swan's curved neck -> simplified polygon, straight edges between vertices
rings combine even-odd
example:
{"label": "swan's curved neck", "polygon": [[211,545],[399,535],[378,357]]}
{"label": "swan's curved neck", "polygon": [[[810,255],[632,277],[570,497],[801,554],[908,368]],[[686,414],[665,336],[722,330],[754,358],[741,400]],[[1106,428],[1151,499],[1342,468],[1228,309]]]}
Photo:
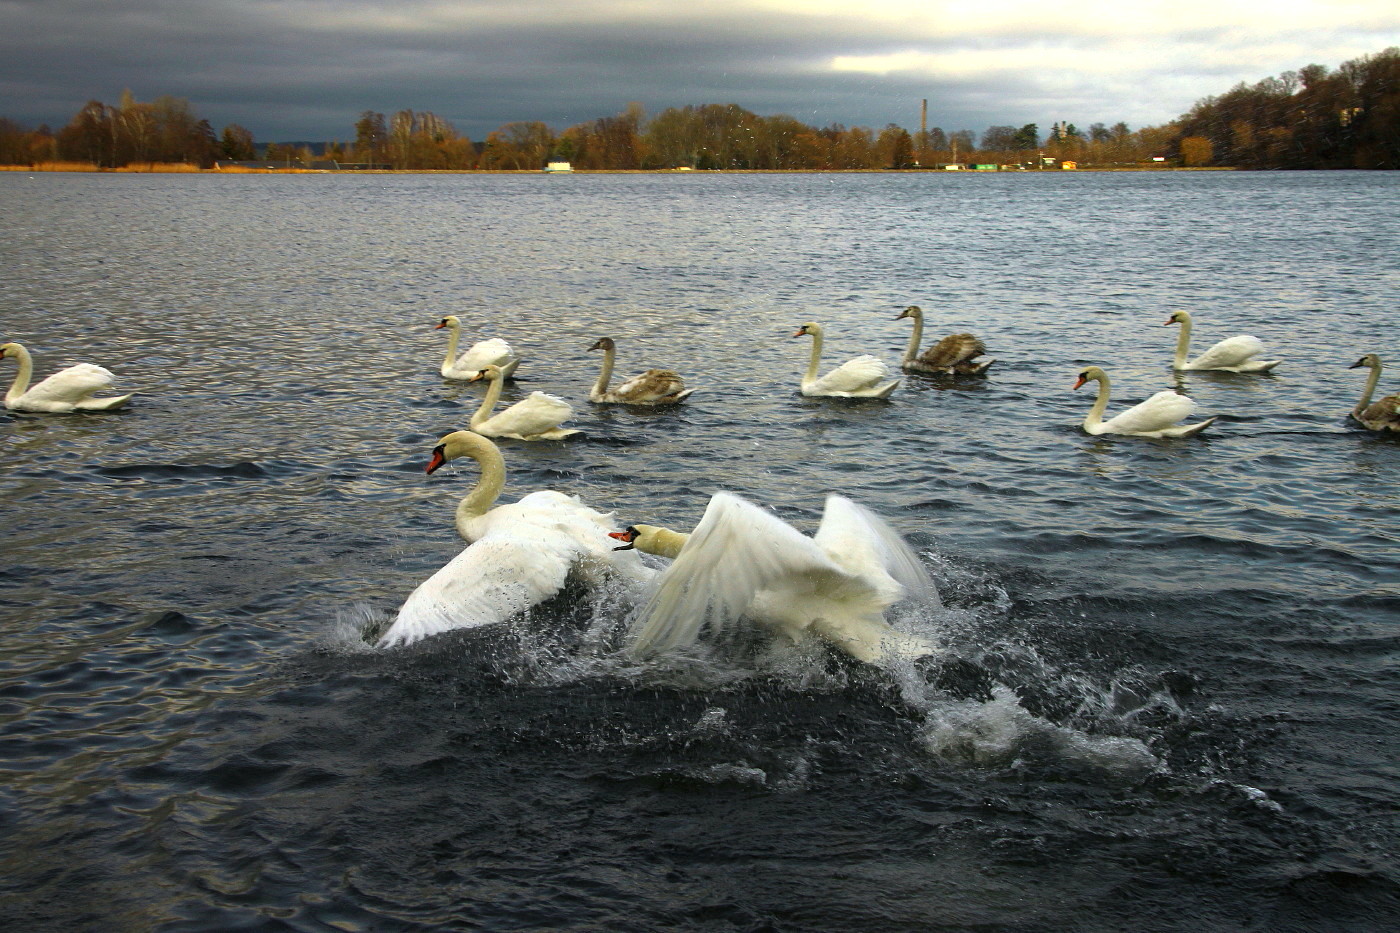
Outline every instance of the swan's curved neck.
{"label": "swan's curved neck", "polygon": [[664,528],[657,528],[652,533],[637,539],[636,546],[647,553],[666,558],[674,559],[679,555],[691,535]]}
{"label": "swan's curved neck", "polygon": [[605,347],[603,351],[604,355],[598,377],[590,393],[592,399],[596,401],[606,393],[614,367],[615,347]]}
{"label": "swan's curved neck", "polygon": [[913,328],[910,339],[904,354],[903,361],[908,362],[915,360],[918,356],[922,340],[923,322],[922,314],[914,314],[909,316],[913,319]]}
{"label": "swan's curved neck", "polygon": [[491,378],[489,382],[488,388],[480,406],[470,419],[470,427],[475,428],[491,418],[491,412],[497,403],[503,389],[503,380],[498,378]]}
{"label": "swan's curved neck", "polygon": [[18,367],[16,377],[11,387],[6,394],[5,398],[7,402],[15,400],[24,395],[28,388],[32,377],[33,367],[32,357],[24,347],[16,344],[12,348]]}
{"label": "swan's curved neck", "polygon": [[473,443],[466,452],[479,466],[480,476],[477,482],[457,506],[455,517],[456,528],[463,537],[467,537],[467,523],[489,511],[493,506],[503,489],[506,476],[504,459],[496,446],[488,441],[483,443]]}
{"label": "swan's curved neck", "polygon": [[1180,369],[1186,364],[1191,334],[1192,323],[1190,317],[1186,315],[1180,323],[1180,332],[1177,340],[1174,357],[1174,368]]}
{"label": "swan's curved neck", "polygon": [[1111,390],[1108,376],[1101,374],[1094,377],[1098,383],[1097,398],[1084,420],[1084,428],[1091,433],[1102,423],[1102,417],[1109,403]]}
{"label": "swan's curved neck", "polygon": [[802,385],[808,385],[816,380],[822,351],[824,334],[820,330],[811,332],[812,346],[808,367],[802,379]]}
{"label": "swan's curved neck", "polygon": [[1373,394],[1378,384],[1381,374],[1382,368],[1378,361],[1370,364],[1370,371],[1361,398],[1353,410],[1353,415],[1358,415],[1369,406]]}
{"label": "swan's curved neck", "polygon": [[457,348],[458,348],[460,336],[460,327],[448,325],[449,332],[447,346],[444,361],[444,367],[450,367],[455,361]]}

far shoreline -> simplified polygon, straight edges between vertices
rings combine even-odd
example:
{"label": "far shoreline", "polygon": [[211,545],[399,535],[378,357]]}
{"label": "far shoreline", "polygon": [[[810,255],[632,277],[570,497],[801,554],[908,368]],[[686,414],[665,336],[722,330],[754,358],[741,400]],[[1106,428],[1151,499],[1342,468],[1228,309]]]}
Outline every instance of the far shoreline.
{"label": "far shoreline", "polygon": [[539,169],[349,169],[242,167],[203,169],[193,165],[160,163],[105,168],[89,165],[41,163],[37,165],[0,165],[0,172],[62,174],[192,174],[215,175],[597,175],[722,175],[727,174],[814,175],[891,174],[957,176],[1065,174],[1108,172],[1212,172],[1246,171],[1228,166],[1165,166],[1143,165],[1108,166],[1081,166],[1071,169],[1056,168],[997,170],[913,168],[905,169],[641,169],[573,169],[566,172],[550,172]]}

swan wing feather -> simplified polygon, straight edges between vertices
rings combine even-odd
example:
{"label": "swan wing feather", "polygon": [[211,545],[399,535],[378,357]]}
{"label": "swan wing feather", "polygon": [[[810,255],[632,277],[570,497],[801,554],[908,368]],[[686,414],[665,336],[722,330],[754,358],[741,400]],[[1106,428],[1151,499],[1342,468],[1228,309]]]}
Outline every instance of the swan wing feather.
{"label": "swan wing feather", "polygon": [[1244,364],[1263,351],[1264,345],[1257,337],[1250,335],[1240,335],[1221,340],[1202,353],[1188,365],[1193,369],[1208,369],[1226,367],[1236,367]]}
{"label": "swan wing feather", "polygon": [[541,434],[555,429],[573,414],[573,408],[561,398],[536,390],[524,399],[495,414],[475,429],[480,433],[528,437]]}
{"label": "swan wing feather", "polygon": [[914,551],[888,522],[872,511],[843,496],[833,494],[827,497],[822,520],[813,540],[838,563],[876,584],[888,598],[887,606],[905,597],[940,605],[938,593],[923,564]]}
{"label": "swan wing feather", "polygon": [[377,645],[386,648],[410,644],[426,637],[451,630],[500,623],[556,594],[563,586],[578,554],[571,548],[558,546],[557,541],[544,548],[534,535],[518,536],[495,534],[471,544],[414,590],[399,610],[397,617]]}
{"label": "swan wing feather", "polygon": [[934,367],[952,367],[984,354],[986,349],[982,341],[970,333],[949,335],[927,349],[919,358],[921,362]]}
{"label": "swan wing feather", "polygon": [[673,399],[683,393],[685,388],[683,379],[674,371],[659,369],[650,369],[627,380],[607,394],[623,401],[637,403],[654,403],[659,401]]}
{"label": "swan wing feather", "polygon": [[1163,390],[1103,423],[1105,430],[1112,433],[1136,434],[1160,431],[1174,426],[1195,412],[1196,405],[1193,399],[1170,390]]}
{"label": "swan wing feather", "polygon": [[837,392],[856,392],[872,388],[890,375],[888,364],[871,355],[860,355],[849,360],[816,379],[810,386],[810,390],[818,393]]}
{"label": "swan wing feather", "polygon": [[114,375],[104,367],[88,363],[79,363],[55,373],[29,388],[21,398],[27,404],[48,404],[75,405],[100,390],[110,387],[115,379]]}
{"label": "swan wing feather", "polygon": [[810,539],[774,515],[732,494],[716,493],[677,559],[661,574],[655,592],[631,624],[633,650],[664,649],[694,643],[706,628],[719,635],[730,623],[742,615],[760,592],[773,586],[777,582],[807,575],[845,579],[851,576]]}

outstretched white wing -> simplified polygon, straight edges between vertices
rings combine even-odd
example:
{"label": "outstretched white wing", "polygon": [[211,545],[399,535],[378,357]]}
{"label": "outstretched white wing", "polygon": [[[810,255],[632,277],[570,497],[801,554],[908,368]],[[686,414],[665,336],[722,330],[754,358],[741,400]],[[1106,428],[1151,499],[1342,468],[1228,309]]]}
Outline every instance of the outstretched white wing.
{"label": "outstretched white wing", "polygon": [[892,526],[875,513],[843,496],[832,494],[827,498],[821,523],[814,537],[815,542],[835,561],[848,570],[859,575],[881,590],[891,605],[903,598],[932,603],[933,608],[941,608],[937,590],[917,555]]}
{"label": "outstretched white wing", "polygon": [[632,623],[633,650],[663,649],[692,644],[706,628],[717,635],[746,611],[759,593],[783,582],[797,582],[803,585],[857,583],[848,572],[836,564],[816,543],[770,513],[732,494],[714,494],[703,517],[673,564],[662,573],[655,593]]}
{"label": "outstretched white wing", "polygon": [[380,649],[410,644],[428,636],[459,628],[467,628],[502,622],[556,594],[563,587],[578,554],[560,546],[543,547],[531,537],[494,534],[467,547],[411,593],[391,626],[378,643]]}

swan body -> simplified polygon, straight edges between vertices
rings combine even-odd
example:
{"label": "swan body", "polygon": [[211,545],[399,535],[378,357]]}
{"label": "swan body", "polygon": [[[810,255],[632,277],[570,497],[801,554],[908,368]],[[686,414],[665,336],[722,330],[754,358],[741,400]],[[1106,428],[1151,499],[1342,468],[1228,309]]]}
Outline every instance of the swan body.
{"label": "swan body", "polygon": [[903,369],[907,371],[983,376],[995,360],[990,358],[981,360],[976,359],[986,353],[986,347],[980,339],[969,333],[953,334],[945,337],[920,354],[919,349],[922,339],[924,320],[920,306],[908,306],[896,319],[912,318],[913,330],[901,363]]}
{"label": "swan body", "polygon": [[608,388],[614,367],[616,348],[612,338],[603,337],[590,347],[590,351],[601,349],[605,353],[598,378],[590,392],[590,401],[597,403],[614,403],[640,405],[663,405],[680,403],[695,390],[685,388],[683,379],[673,370],[650,369],[625,381],[615,389]]}
{"label": "swan body", "polygon": [[15,359],[19,365],[15,380],[3,399],[6,409],[36,412],[65,413],[77,410],[88,411],[113,410],[125,404],[134,393],[119,396],[93,397],[93,393],[110,387],[114,381],[114,375],[104,367],[88,363],[76,364],[53,374],[31,387],[30,383],[33,373],[32,357],[22,344],[12,342],[0,345],[0,359]]}
{"label": "swan body", "polygon": [[1175,349],[1173,368],[1179,371],[1222,371],[1240,373],[1255,373],[1266,372],[1276,367],[1281,360],[1263,361],[1253,359],[1264,350],[1263,342],[1251,335],[1241,335],[1224,339],[1215,344],[1195,359],[1187,362],[1192,324],[1191,315],[1185,311],[1175,311],[1162,326],[1178,324],[1182,327]]}
{"label": "swan body", "polygon": [[440,371],[443,378],[469,380],[488,365],[496,365],[502,369],[503,378],[510,378],[519,364],[519,358],[507,342],[500,338],[492,338],[477,342],[460,355],[456,356],[461,334],[461,323],[457,316],[447,315],[433,329],[449,329],[449,337],[445,357]]}
{"label": "swan body", "polygon": [[524,399],[493,415],[492,411],[499,399],[503,386],[503,372],[498,366],[488,365],[468,381],[476,381],[483,378],[489,380],[488,390],[480,406],[470,419],[471,430],[486,437],[506,437],[521,440],[556,440],[579,434],[579,430],[562,428],[561,423],[573,415],[573,408],[561,398],[538,391],[533,392]]}
{"label": "swan body", "polygon": [[617,530],[609,515],[595,511],[574,497],[555,491],[535,491],[510,504],[494,505],[505,483],[504,459],[494,442],[472,432],[458,431],[441,438],[425,471],[431,473],[452,459],[467,455],[478,462],[481,477],[456,508],[455,525],[468,546],[411,593],[378,643],[381,649],[406,645],[442,632],[503,622],[557,594],[573,573],[593,584],[614,576],[639,585],[655,573],[634,554],[614,551],[608,532]]}
{"label": "swan body", "polygon": [[819,324],[809,322],[801,326],[792,336],[811,336],[813,340],[809,364],[801,380],[801,393],[805,396],[864,398],[887,398],[899,384],[899,380],[887,381],[889,370],[887,364],[872,355],[860,355],[849,360],[822,376],[817,375],[824,339],[824,330]]}
{"label": "swan body", "polygon": [[1372,431],[1400,431],[1400,394],[1388,395],[1373,403],[1371,399],[1378,383],[1382,370],[1382,362],[1377,354],[1372,353],[1364,356],[1349,368],[1369,367],[1370,371],[1362,396],[1350,414],[1353,420]]}
{"label": "swan body", "polygon": [[809,538],[771,513],[735,495],[715,493],[694,533],[687,535],[655,526],[637,525],[612,536],[646,552],[675,558],[659,576],[654,594],[632,623],[630,650],[641,654],[694,644],[704,633],[717,637],[742,617],[798,641],[814,635],[861,661],[870,663],[929,655],[937,649],[923,639],[899,632],[884,620],[884,611],[903,598],[918,597],[939,605],[937,593],[915,554],[892,527],[873,513],[841,496],[829,495],[816,536]]}
{"label": "swan body", "polygon": [[1107,374],[1100,367],[1092,366],[1081,372],[1073,388],[1077,390],[1088,381],[1097,381],[1099,385],[1097,399],[1082,424],[1085,432],[1092,435],[1115,434],[1154,438],[1183,437],[1199,433],[1215,421],[1215,416],[1195,424],[1178,424],[1193,413],[1196,407],[1192,399],[1169,390],[1162,391],[1106,421],[1101,419],[1110,397],[1110,384]]}

